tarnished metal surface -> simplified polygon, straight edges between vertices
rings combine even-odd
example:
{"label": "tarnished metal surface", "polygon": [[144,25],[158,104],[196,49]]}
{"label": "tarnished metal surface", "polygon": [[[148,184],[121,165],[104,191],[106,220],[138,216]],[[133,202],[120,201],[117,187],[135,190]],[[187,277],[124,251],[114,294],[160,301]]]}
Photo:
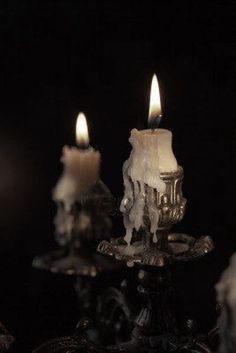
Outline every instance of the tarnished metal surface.
{"label": "tarnished metal surface", "polygon": [[214,249],[214,245],[210,236],[203,236],[197,239],[189,235],[180,233],[173,233],[168,235],[168,242],[171,252],[162,251],[154,244],[148,248],[141,246],[142,243],[136,244],[137,247],[140,246],[140,252],[138,252],[132,255],[129,255],[124,252],[125,244],[123,238],[119,238],[110,242],[106,241],[101,242],[98,247],[98,251],[106,255],[113,256],[118,259],[127,263],[136,263],[142,265],[146,265],[160,267],[180,262],[185,262],[199,259]]}

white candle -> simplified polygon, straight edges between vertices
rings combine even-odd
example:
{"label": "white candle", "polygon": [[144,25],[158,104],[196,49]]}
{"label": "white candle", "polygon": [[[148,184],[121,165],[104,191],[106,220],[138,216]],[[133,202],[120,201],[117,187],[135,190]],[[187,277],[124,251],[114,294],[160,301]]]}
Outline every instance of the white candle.
{"label": "white candle", "polygon": [[[178,168],[177,162],[172,150],[172,135],[171,131],[163,129],[156,129],[155,128],[140,131],[133,129],[129,140],[132,146],[132,150],[129,159],[124,163],[123,170],[123,174],[125,190],[125,194],[121,204],[121,210],[124,214],[124,223],[126,230],[125,240],[129,246],[131,241],[134,228],[138,231],[143,224],[143,219],[145,204],[145,198],[148,198],[147,206],[150,220],[150,231],[153,235],[153,240],[157,242],[156,233],[158,226],[159,216],[157,206],[154,202],[154,198],[151,194],[155,190],[161,194],[165,193],[165,184],[161,178],[161,173],[175,172]],[[155,125],[156,121],[160,120],[161,114],[160,95],[156,76],[154,75],[152,83],[150,99],[149,122],[153,128]],[[150,186],[149,195],[145,195],[145,185]]]}
{"label": "white candle", "polygon": [[172,150],[172,134],[169,130],[159,129],[151,130],[151,129],[139,131],[137,129],[133,129],[129,140],[133,148],[129,160],[128,174],[132,180],[142,182],[155,189],[161,192],[164,192],[165,185],[160,178],[160,173],[177,171],[177,162]]}
{"label": "white candle", "polygon": [[86,119],[83,113],[80,113],[77,119],[76,130],[76,138],[78,147],[72,147],[64,146],[61,160],[64,165],[63,173],[56,186],[53,192],[53,199],[58,202],[63,202],[66,210],[69,211],[74,203],[80,200],[96,183],[99,179],[100,161],[101,160],[100,153],[89,146],[89,139]]}

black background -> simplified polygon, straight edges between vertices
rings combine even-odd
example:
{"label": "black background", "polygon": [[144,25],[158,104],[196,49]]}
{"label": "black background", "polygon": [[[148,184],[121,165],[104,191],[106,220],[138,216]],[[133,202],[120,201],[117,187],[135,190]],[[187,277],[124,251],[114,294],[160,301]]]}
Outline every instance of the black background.
{"label": "black background", "polygon": [[[78,1],[0,0],[0,277],[1,281],[0,308],[0,317],[17,340],[16,348],[27,352],[44,340],[72,330],[78,320],[76,301],[73,289],[73,280],[54,276],[31,269],[31,262],[34,255],[47,251],[53,244],[53,226],[52,221],[55,210],[51,198],[51,191],[61,171],[60,157],[63,144],[73,145],[77,113],[83,109],[87,116],[92,145],[100,150],[102,157],[102,178],[116,196],[122,195],[122,164],[129,154],[128,136],[132,128],[146,128],[150,82],[154,71],[159,79],[162,99],[163,115],[162,127],[171,129],[173,133],[173,148],[178,161],[185,168],[184,194],[188,200],[186,216],[176,229],[196,235],[211,234],[216,244],[216,251],[201,263],[186,267],[182,289],[184,298],[183,305],[189,307],[190,315],[199,320],[202,330],[210,327],[215,320],[214,309],[215,294],[214,286],[229,257],[236,249],[234,206],[235,122],[235,28],[232,23],[235,18],[235,3],[230,1],[191,2],[171,1],[132,1],[126,2],[98,0]],[[115,233],[123,234],[122,228]]]}

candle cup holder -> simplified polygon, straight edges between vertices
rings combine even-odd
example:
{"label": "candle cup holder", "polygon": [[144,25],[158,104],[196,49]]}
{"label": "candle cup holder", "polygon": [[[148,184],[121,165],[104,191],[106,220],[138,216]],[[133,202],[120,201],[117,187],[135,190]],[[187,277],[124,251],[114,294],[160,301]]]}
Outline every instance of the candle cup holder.
{"label": "candle cup holder", "polygon": [[[174,251],[173,246],[169,246],[168,237],[171,227],[182,220],[185,212],[186,199],[182,196],[182,189],[183,171],[182,167],[178,167],[178,169],[176,172],[168,173],[162,173],[160,176],[162,180],[166,184],[165,193],[160,193],[147,185],[145,185],[145,195],[152,195],[151,200],[157,208],[159,216],[158,223],[158,230],[157,230],[155,247],[164,252],[171,253]],[[148,248],[153,246],[153,242],[150,236],[150,231],[151,224],[149,215],[147,213],[147,208],[144,214],[144,224],[143,231],[144,233],[145,247]]]}
{"label": "candle cup holder", "polygon": [[[145,208],[143,220],[144,225],[141,230],[134,235],[134,240],[129,248],[123,238],[113,239],[110,242],[105,240],[100,243],[98,247],[98,251],[106,255],[113,256],[120,260],[124,261],[129,265],[136,263],[143,265],[148,265],[158,267],[169,265],[178,262],[184,262],[195,258],[199,258],[214,249],[213,240],[208,236],[203,236],[198,239],[186,234],[175,233],[171,234],[170,231],[172,226],[182,220],[185,212],[186,199],[182,196],[182,191],[183,169],[179,166],[177,171],[172,173],[165,173],[161,174],[161,179],[166,183],[166,188],[164,193],[159,193],[152,190],[152,201],[157,207],[159,215],[159,219],[158,228],[156,236],[156,242],[153,241],[153,235],[150,234],[150,220],[147,208]],[[146,184],[145,189],[145,194],[150,196],[150,188]]]}
{"label": "candle cup holder", "polygon": [[[102,181],[99,181],[88,193],[82,196],[80,201],[77,201],[69,211],[66,210],[63,203],[58,204],[57,214],[55,221],[58,231],[54,234],[59,247],[51,252],[41,256],[36,256],[33,261],[33,267],[40,269],[47,270],[53,273],[61,273],[66,275],[70,275],[94,277],[105,268],[109,268],[111,263],[103,260],[101,255],[96,252],[97,245],[100,239],[109,237],[111,226],[110,216],[114,209],[114,199],[109,190]],[[70,222],[71,231],[67,232],[64,225],[68,222]]]}

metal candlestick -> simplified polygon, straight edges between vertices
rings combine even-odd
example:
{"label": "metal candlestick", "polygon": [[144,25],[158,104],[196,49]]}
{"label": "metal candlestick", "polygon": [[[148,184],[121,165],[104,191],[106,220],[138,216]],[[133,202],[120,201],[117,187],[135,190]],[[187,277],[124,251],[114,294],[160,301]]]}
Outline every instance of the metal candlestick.
{"label": "metal candlestick", "polygon": [[[161,179],[165,182],[166,186],[165,193],[161,193],[155,192],[155,202],[158,208],[159,214],[159,222],[157,234],[157,243],[153,242],[149,231],[150,223],[149,217],[146,208],[143,219],[144,223],[142,230],[135,234],[135,241],[132,243],[133,251],[132,255],[126,252],[126,243],[123,238],[113,239],[109,242],[105,240],[99,244],[98,251],[103,254],[113,256],[122,261],[131,264],[147,265],[157,267],[165,266],[179,262],[184,262],[193,259],[200,258],[215,248],[212,240],[209,236],[203,236],[198,239],[186,234],[169,233],[172,226],[182,220],[185,212],[186,199],[182,195],[183,168],[179,167],[177,172],[161,174]],[[147,195],[150,187],[145,185],[145,192]]]}
{"label": "metal candlestick", "polygon": [[[134,265],[138,266],[140,270],[138,275],[140,283],[139,292],[145,295],[146,301],[135,322],[135,327],[130,341],[126,343],[108,348],[113,352],[178,352],[182,351],[195,352],[211,352],[207,336],[197,336],[190,332],[180,333],[171,303],[171,293],[173,293],[173,285],[171,277],[174,268],[180,263],[198,259],[212,251],[214,247],[212,239],[208,236],[203,236],[197,239],[187,234],[169,233],[172,225],[180,221],[184,215],[186,201],[182,195],[183,168],[179,167],[177,172],[171,173],[161,174],[161,179],[166,183],[166,189],[164,194],[156,192],[154,201],[159,210],[159,225],[157,233],[157,243],[153,242],[149,231],[150,227],[149,215],[147,210],[144,211],[144,225],[140,232],[136,233],[134,242],[132,244],[132,252],[126,252],[127,246],[123,238],[114,239],[109,242],[104,240],[99,244],[98,251],[106,255],[113,256],[118,259],[125,262],[130,266]],[[150,188],[146,185],[145,193],[147,196]],[[191,331],[191,325],[187,328]]]}

